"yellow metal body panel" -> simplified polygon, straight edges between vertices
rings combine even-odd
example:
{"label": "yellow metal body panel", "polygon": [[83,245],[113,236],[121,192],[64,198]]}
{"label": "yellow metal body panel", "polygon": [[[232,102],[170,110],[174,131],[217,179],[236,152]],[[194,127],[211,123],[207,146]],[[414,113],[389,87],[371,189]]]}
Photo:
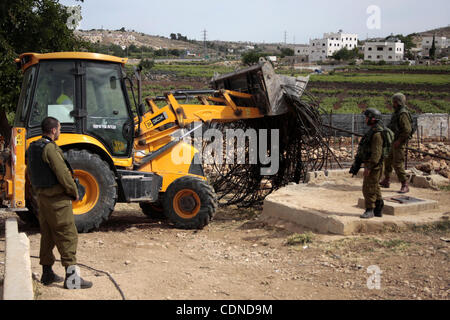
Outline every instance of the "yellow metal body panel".
{"label": "yellow metal body panel", "polygon": [[119,63],[123,65],[127,63],[128,58],[122,58],[103,54],[84,52],[56,52],[54,53],[46,53],[42,54],[36,53],[24,53],[20,55],[18,59],[15,60],[16,63],[21,63],[22,70],[25,71],[29,67],[35,64],[39,63],[39,61],[44,60],[72,59],[73,60],[92,60],[103,61],[108,62]]}
{"label": "yellow metal body panel", "polygon": [[[206,181],[206,177],[190,174],[189,171],[194,155],[199,152],[192,145],[182,142],[180,143],[142,167],[141,167],[139,171],[155,173],[163,177],[163,183],[160,192],[165,192],[170,184],[177,179],[187,175],[196,176]],[[141,157],[136,156],[136,161],[139,161]]]}
{"label": "yellow metal body panel", "polygon": [[[25,147],[26,143],[25,142],[26,130],[23,128],[13,128],[12,130],[11,145],[12,149],[11,166],[11,175],[10,180],[12,183],[8,182],[8,188],[10,189],[12,185],[11,206],[13,208],[25,208],[25,188],[26,178],[25,153],[26,149]],[[9,189],[7,193],[10,193]]]}
{"label": "yellow metal body panel", "polygon": [[[133,163],[133,158],[118,158],[112,157],[108,151],[103,145],[103,144],[93,137],[85,135],[77,134],[72,134],[62,133],[56,143],[60,147],[67,145],[84,143],[85,144],[91,144],[96,146],[102,149],[112,160],[115,166],[124,167],[131,167]],[[37,136],[29,139],[26,142],[26,146],[28,149],[29,144],[41,138],[41,136]]]}

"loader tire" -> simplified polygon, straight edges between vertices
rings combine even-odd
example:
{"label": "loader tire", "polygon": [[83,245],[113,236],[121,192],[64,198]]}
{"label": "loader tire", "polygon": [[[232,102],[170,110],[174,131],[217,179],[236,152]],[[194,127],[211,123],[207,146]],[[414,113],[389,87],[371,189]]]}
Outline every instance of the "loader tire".
{"label": "loader tire", "polygon": [[86,193],[83,199],[72,203],[76,226],[79,233],[85,233],[98,228],[102,222],[107,220],[113,211],[117,200],[118,189],[114,174],[109,165],[97,155],[87,150],[81,150],[73,149],[65,152],[65,157],[72,167],[75,176],[86,189]]}
{"label": "loader tire", "polygon": [[177,228],[188,229],[201,229],[205,226],[212,220],[218,205],[216,195],[212,187],[205,181],[201,179],[189,176],[185,176],[176,180],[169,186],[164,195],[163,203],[164,211],[167,217]]}
{"label": "loader tire", "polygon": [[154,219],[164,219],[166,218],[162,204],[160,202],[152,203],[144,202],[142,202],[139,204],[142,211],[147,217]]}

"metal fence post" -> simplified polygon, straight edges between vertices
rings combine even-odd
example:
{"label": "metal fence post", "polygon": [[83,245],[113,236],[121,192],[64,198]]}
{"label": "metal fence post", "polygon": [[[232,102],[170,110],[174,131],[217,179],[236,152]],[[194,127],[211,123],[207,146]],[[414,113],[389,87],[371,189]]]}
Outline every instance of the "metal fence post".
{"label": "metal fence post", "polygon": [[352,127],[351,144],[351,156],[352,160],[354,156],[354,134],[353,134],[355,127],[355,116],[356,115],[352,114]]}

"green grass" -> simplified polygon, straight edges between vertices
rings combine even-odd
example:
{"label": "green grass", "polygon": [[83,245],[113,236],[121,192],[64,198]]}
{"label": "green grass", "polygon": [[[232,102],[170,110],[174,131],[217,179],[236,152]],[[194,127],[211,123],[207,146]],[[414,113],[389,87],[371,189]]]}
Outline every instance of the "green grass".
{"label": "green grass", "polygon": [[417,65],[419,66],[397,65],[385,65],[381,66],[375,65],[362,65],[358,66],[347,66],[338,69],[360,69],[364,70],[365,69],[374,71],[375,70],[391,71],[395,72],[408,71],[437,71],[450,72],[450,65],[433,66]]}
{"label": "green grass", "polygon": [[410,243],[406,241],[400,239],[386,240],[372,239],[374,243],[381,247],[382,248],[390,249],[394,251],[402,251],[407,249],[410,247]]}
{"label": "green grass", "polygon": [[432,100],[431,102],[438,108],[443,112],[448,113],[450,113],[450,102],[445,100]]}
{"label": "green grass", "polygon": [[335,112],[333,108],[335,104],[339,101],[339,99],[335,97],[324,97],[320,103],[320,106],[328,113]]}
{"label": "green grass", "polygon": [[288,237],[286,241],[286,244],[291,246],[296,245],[304,245],[312,242],[314,238],[314,234],[313,233],[308,231],[302,234],[297,234],[297,233],[293,235]]}
{"label": "green grass", "polygon": [[408,101],[408,105],[413,106],[420,110],[423,113],[440,113],[444,112],[430,101],[424,100],[413,99]]}
{"label": "green grass", "polygon": [[311,82],[347,82],[370,83],[379,82],[389,84],[417,84],[440,85],[446,85],[450,84],[450,75],[443,75],[439,74],[435,75],[425,74],[358,74],[323,75],[312,75],[310,79]]}
{"label": "green grass", "polygon": [[343,100],[340,107],[336,112],[337,113],[344,114],[361,113],[362,111],[358,106],[360,99],[352,97],[348,97],[344,99]]}
{"label": "green grass", "polygon": [[[436,233],[441,234],[447,234],[450,230],[450,221],[448,220],[444,220],[446,221],[442,221],[430,224],[420,225],[415,225],[412,227],[412,231],[417,232],[428,234],[432,234],[435,235]],[[450,189],[447,189],[447,191],[450,191]]]}

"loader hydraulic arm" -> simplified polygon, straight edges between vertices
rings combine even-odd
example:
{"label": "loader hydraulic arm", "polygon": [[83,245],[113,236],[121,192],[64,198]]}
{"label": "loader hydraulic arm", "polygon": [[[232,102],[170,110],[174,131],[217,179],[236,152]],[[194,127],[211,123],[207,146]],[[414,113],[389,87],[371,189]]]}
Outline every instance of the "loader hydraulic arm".
{"label": "loader hydraulic arm", "polygon": [[[150,110],[143,115],[141,128],[138,143],[141,146],[147,146],[181,128],[185,128],[193,122],[229,122],[238,120],[260,118],[264,116],[260,109],[256,107],[244,107],[238,106],[234,99],[247,100],[247,104],[251,104],[253,97],[249,94],[227,90],[211,90],[203,92],[209,93],[195,96],[189,95],[197,91],[180,91],[167,93],[164,97],[147,98],[146,101]],[[201,104],[183,104],[179,103],[178,98],[194,97],[198,99]],[[167,105],[161,108],[156,105],[156,101],[162,100],[166,101]],[[168,129],[163,130],[167,124],[176,124]]]}

